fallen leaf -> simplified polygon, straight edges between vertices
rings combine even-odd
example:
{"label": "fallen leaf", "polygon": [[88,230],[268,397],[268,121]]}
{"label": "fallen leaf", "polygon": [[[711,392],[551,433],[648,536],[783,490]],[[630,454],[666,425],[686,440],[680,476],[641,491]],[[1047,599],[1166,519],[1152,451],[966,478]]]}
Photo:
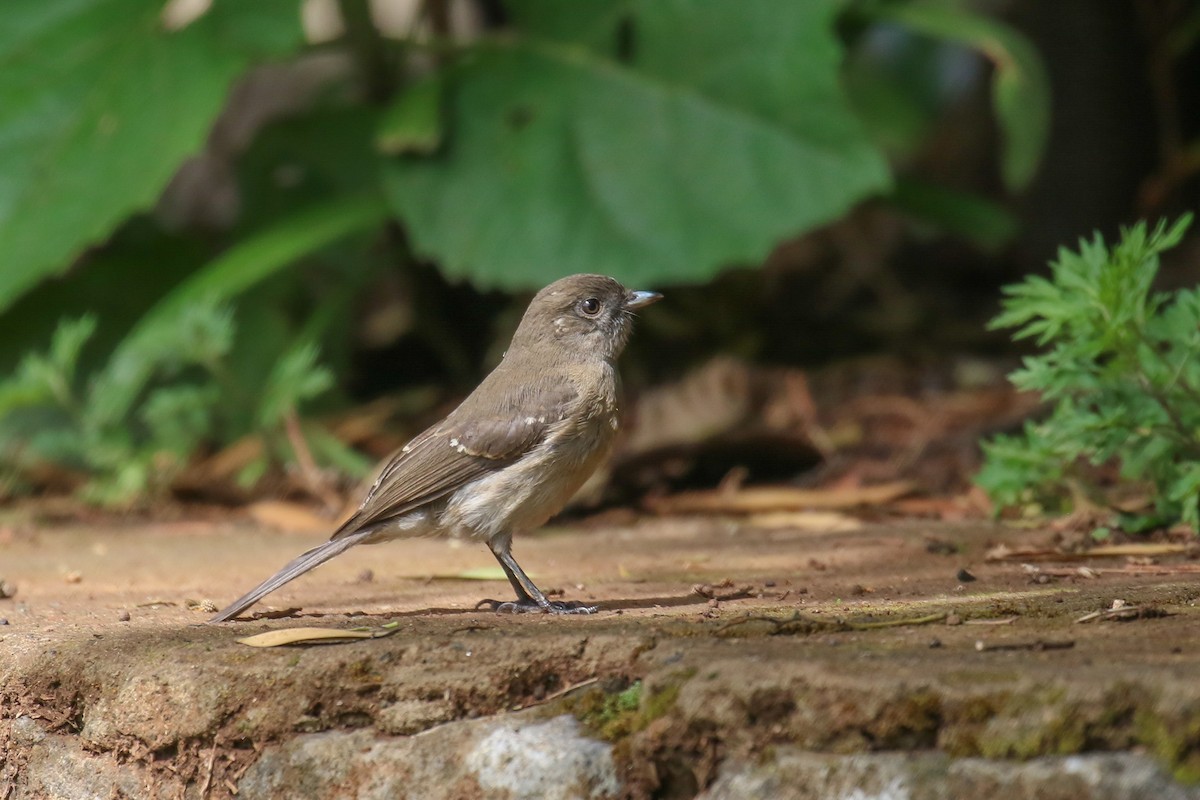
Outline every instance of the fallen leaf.
{"label": "fallen leaf", "polygon": [[[464,570],[457,573],[432,575],[431,580],[455,580],[478,581],[504,581],[508,578],[500,566],[489,566]],[[526,573],[532,578],[534,573]]]}
{"label": "fallen leaf", "polygon": [[861,528],[863,523],[845,514],[829,511],[772,511],[774,512],[753,513],[745,521],[747,525],[764,529],[797,529],[806,531],[831,532],[853,531]]}
{"label": "fallen leaf", "polygon": [[306,627],[289,628],[270,631],[238,639],[236,642],[253,647],[272,647],[312,643],[333,644],[365,639],[381,638],[398,632],[399,626],[393,623],[376,629],[364,628],[347,629]]}
{"label": "fallen leaf", "polygon": [[913,484],[902,481],[869,486],[828,489],[803,489],[788,487],[761,487],[732,492],[707,491],[703,492],[687,492],[660,498],[647,498],[646,505],[651,512],[663,514],[696,513],[738,513],[747,514],[759,512],[814,509],[839,509],[882,505],[914,491]]}
{"label": "fallen leaf", "polygon": [[1196,549],[1195,544],[1146,542],[1148,543],[1130,543],[1098,546],[1085,551],[1085,555],[1104,557],[1119,557],[1123,556],[1140,557],[1187,553]]}

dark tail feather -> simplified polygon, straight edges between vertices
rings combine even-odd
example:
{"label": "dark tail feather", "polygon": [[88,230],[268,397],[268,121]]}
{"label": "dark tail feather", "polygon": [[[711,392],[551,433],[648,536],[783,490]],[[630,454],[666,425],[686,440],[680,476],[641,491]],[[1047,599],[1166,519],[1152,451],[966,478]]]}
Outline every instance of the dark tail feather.
{"label": "dark tail feather", "polygon": [[270,593],[303,574],[338,555],[359,542],[368,535],[370,531],[359,532],[328,541],[302,554],[289,563],[275,574],[247,593],[209,620],[210,624],[232,619]]}

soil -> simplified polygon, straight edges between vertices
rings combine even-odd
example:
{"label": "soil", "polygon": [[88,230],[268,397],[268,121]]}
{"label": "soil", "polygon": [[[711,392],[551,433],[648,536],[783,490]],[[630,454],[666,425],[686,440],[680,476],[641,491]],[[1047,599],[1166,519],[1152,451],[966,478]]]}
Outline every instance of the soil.
{"label": "soil", "polygon": [[[200,522],[47,528],[12,520],[0,528],[0,578],[16,591],[0,606],[0,782],[20,781],[30,744],[18,723],[36,722],[39,733],[76,738],[86,751],[135,765],[181,796],[228,797],[264,747],[312,731],[366,729],[403,737],[447,722],[534,707],[575,715],[592,735],[612,741],[628,794],[687,797],[711,782],[725,758],[758,756],[782,745],[835,753],[920,749],[1001,758],[1116,750],[1147,752],[1182,782],[1200,782],[1200,575],[1181,556],[1132,575],[1120,559],[1064,560],[1057,566],[984,559],[993,545],[1047,545],[1050,532],[979,522],[953,524],[909,519],[862,523],[841,515],[790,514],[756,518],[666,517],[555,527],[517,540],[515,554],[541,588],[601,607],[591,616],[504,615],[474,608],[482,598],[508,599],[507,582],[469,578],[496,565],[481,543],[420,540],[357,548],[271,595],[256,610],[299,609],[282,618],[204,625],[214,610],[323,537],[265,531],[247,524]],[[345,644],[257,649],[237,642],[247,635],[294,626],[370,627],[393,635]],[[1111,607],[1116,599],[1139,608],[1125,621],[1078,618]]]}

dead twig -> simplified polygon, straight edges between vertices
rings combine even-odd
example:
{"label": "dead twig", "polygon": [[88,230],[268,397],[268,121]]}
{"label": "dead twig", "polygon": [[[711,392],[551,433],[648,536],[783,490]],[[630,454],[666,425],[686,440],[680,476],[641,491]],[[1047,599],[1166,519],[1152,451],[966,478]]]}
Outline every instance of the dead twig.
{"label": "dead twig", "polygon": [[896,627],[911,626],[928,624],[944,620],[948,615],[943,612],[912,618],[908,618],[896,620],[887,620],[863,622],[848,620],[843,623],[851,630],[866,630]]}
{"label": "dead twig", "polygon": [[554,692],[544,698],[542,702],[548,702],[568,694],[582,688],[595,684],[599,681],[599,677],[593,677],[568,686]]}
{"label": "dead twig", "polygon": [[1173,555],[1187,555],[1196,551],[1197,547],[1196,543],[1150,543],[1129,543],[1098,546],[1076,552],[1065,551],[1054,548],[1024,547],[1014,549],[1002,543],[990,549],[985,555],[985,561],[1074,561],[1096,558],[1153,557]]}
{"label": "dead twig", "polygon": [[564,687],[540,699],[521,706],[512,707],[512,711],[521,711],[536,706],[546,704],[583,688],[596,684],[601,679],[598,677],[593,677]]}
{"label": "dead twig", "polygon": [[212,745],[205,767],[205,773],[200,788],[200,797],[204,800],[208,797],[212,779],[216,755],[217,747],[216,737],[214,737]]}
{"label": "dead twig", "polygon": [[1128,564],[1119,568],[1089,567],[1085,566],[1075,567],[1037,566],[1030,564],[1021,564],[1022,570],[1033,575],[1042,574],[1052,577],[1072,577],[1095,578],[1106,575],[1151,576],[1166,576],[1182,574],[1200,574],[1200,563],[1183,563],[1181,564]]}
{"label": "dead twig", "polygon": [[1081,624],[1097,620],[1106,621],[1117,621],[1126,622],[1141,619],[1148,619],[1169,616],[1169,612],[1153,606],[1122,605],[1107,609],[1088,613],[1076,619],[1075,624]]}
{"label": "dead twig", "polygon": [[739,626],[755,622],[764,622],[774,626],[768,635],[777,635],[814,632],[819,630],[834,631],[870,630],[895,627],[922,625],[944,620],[948,615],[943,612],[920,617],[891,620],[881,620],[861,621],[842,619],[821,619],[797,613],[788,618],[781,619],[768,616],[748,616],[733,620],[719,627],[715,633],[720,635]]}
{"label": "dead twig", "polygon": [[328,481],[317,466],[302,430],[297,410],[293,407],[288,409],[284,417],[285,431],[304,482],[309,492],[324,504],[330,512],[335,513],[341,510],[342,500],[330,486]]}

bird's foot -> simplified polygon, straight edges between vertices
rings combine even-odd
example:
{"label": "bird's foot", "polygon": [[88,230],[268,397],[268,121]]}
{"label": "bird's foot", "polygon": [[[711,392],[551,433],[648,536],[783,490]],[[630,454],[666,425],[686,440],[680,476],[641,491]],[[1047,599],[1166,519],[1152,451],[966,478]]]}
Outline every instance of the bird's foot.
{"label": "bird's foot", "polygon": [[593,614],[598,610],[598,606],[588,606],[578,602],[570,601],[547,601],[544,606],[530,598],[510,601],[501,601],[490,599],[481,600],[476,606],[476,610],[485,607],[497,613],[515,613],[581,614],[586,615]]}

